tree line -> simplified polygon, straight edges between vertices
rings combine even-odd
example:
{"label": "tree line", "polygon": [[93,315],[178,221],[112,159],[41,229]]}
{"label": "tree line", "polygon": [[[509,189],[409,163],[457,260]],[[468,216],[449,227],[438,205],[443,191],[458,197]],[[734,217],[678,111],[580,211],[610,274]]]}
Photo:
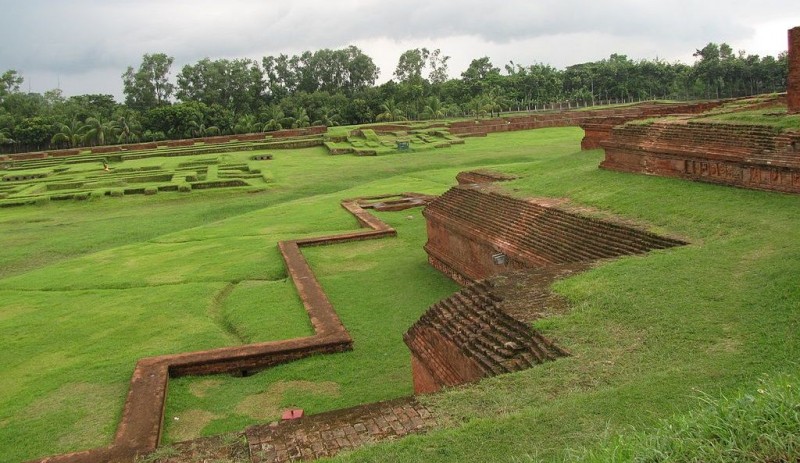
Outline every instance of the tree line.
{"label": "tree line", "polygon": [[736,97],[785,90],[788,70],[787,54],[760,57],[741,51],[735,54],[728,44],[710,43],[695,52],[695,64],[671,63],[659,59],[635,61],[619,53],[602,60],[573,65],[561,70],[545,64],[522,65],[511,62],[497,68],[488,57],[475,58],[458,78],[449,78],[448,57],[438,49],[414,48],[401,54],[391,80],[376,86],[379,70],[372,59],[355,46],[335,50],[325,49],[293,55],[265,56],[260,62],[252,59],[205,59],[184,66],[172,79],[174,59],[163,53],[145,54],[137,67],[129,66],[122,75],[124,102],[117,102],[112,95],[92,94],[65,97],[58,88],[40,94],[19,91],[24,77],[12,69],[0,75],[0,149],[8,152],[258,132],[315,125],[332,125],[469,116],[476,117],[492,116],[503,111],[537,110],[558,101],[585,105],[605,102],[659,99],[680,100]]}

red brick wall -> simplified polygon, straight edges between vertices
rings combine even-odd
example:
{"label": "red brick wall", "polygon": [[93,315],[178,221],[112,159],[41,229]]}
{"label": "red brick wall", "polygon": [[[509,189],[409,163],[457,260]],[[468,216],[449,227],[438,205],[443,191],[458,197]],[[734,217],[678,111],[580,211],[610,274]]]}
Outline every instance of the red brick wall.
{"label": "red brick wall", "polygon": [[431,327],[425,327],[413,342],[421,358],[412,353],[412,371],[415,394],[435,392],[444,387],[451,387],[469,382],[473,382],[483,378],[485,374],[474,360],[466,355],[455,345]]}
{"label": "red brick wall", "polygon": [[788,30],[789,45],[788,51],[789,67],[789,73],[787,83],[787,104],[790,113],[800,113],[800,26]]}
{"label": "red brick wall", "polygon": [[789,132],[779,133],[767,127],[702,123],[674,124],[659,121],[650,126],[636,125],[619,126],[612,130],[610,139],[600,143],[605,150],[605,158],[600,167],[612,170],[681,178],[758,189],[800,193],[800,161],[797,156],[800,136]]}
{"label": "red brick wall", "polygon": [[425,394],[435,392],[441,389],[442,385],[437,383],[425,366],[413,353],[411,357],[412,374],[414,393],[417,394]]}
{"label": "red brick wall", "polygon": [[427,220],[427,227],[428,244],[424,247],[429,254],[439,257],[452,267],[472,281],[482,279],[502,273],[512,269],[521,269],[526,267],[524,264],[509,257],[507,265],[499,265],[494,263],[493,256],[498,250],[493,247],[489,240],[466,236],[459,227],[452,227],[436,220]]}

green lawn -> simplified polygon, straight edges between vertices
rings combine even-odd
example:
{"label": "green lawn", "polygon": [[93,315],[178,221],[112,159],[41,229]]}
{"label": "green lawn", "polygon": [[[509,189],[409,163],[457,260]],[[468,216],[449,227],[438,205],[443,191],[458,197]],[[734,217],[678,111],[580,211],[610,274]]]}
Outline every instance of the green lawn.
{"label": "green lawn", "polygon": [[[759,374],[796,370],[800,349],[800,293],[796,276],[800,267],[800,197],[598,170],[602,151],[579,152],[580,128],[563,128],[490,135],[442,150],[371,157],[329,156],[323,148],[278,151],[268,165],[273,180],[266,191],[251,193],[223,190],[58,202],[2,210],[0,222],[0,461],[12,461],[102,445],[112,438],[136,358],[310,334],[309,323],[275,249],[278,240],[354,230],[357,222],[338,205],[342,198],[405,191],[441,193],[454,184],[457,171],[488,166],[523,176],[507,186],[522,195],[559,196],[646,224],[651,229],[685,237],[691,246],[617,260],[558,284],[557,289],[574,303],[569,314],[535,323],[540,330],[574,353],[572,357],[424,399],[450,426],[425,436],[384,444],[339,457],[343,461],[544,461],[564,459],[632,427],[647,429],[665,417],[696,407],[697,390],[714,395],[756,385]],[[425,227],[419,209],[378,215],[398,230],[398,238],[307,248],[303,251],[355,342],[353,352],[305,359],[244,378],[221,376],[176,379],[169,382],[165,442],[229,431],[274,418],[282,406],[296,405],[311,413],[411,394],[410,358],[400,336],[429,305],[457,288],[428,265],[423,250]]]}

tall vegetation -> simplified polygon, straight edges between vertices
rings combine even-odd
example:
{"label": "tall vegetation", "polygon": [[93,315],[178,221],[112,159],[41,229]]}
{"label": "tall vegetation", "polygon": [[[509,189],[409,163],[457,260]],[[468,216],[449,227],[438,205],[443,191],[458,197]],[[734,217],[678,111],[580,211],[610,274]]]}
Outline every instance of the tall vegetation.
{"label": "tall vegetation", "polygon": [[[372,59],[355,46],[334,50],[307,51],[291,56],[284,54],[256,59],[203,59],[183,67],[171,80],[173,58],[163,53],[145,54],[137,69],[130,65],[122,76],[125,101],[119,105],[111,95],[82,95],[64,98],[58,89],[41,94],[20,92],[23,77],[11,69],[0,75],[0,150],[15,151],[200,136],[274,130],[318,124],[331,125],[466,116],[480,117],[497,115],[500,111],[541,109],[559,101],[594,105],[600,102],[657,99],[698,99],[732,97],[785,90],[788,65],[786,52],[777,57],[735,53],[730,45],[710,43],[694,52],[695,64],[669,63],[658,59],[637,61],[616,53],[598,61],[573,65],[561,70],[540,62],[525,66],[512,61],[499,68],[486,56],[477,58],[456,78],[449,78],[448,57],[438,49],[416,48],[405,51],[399,58],[391,81],[376,86],[379,70]],[[77,137],[78,128],[90,125],[95,128],[81,130]]]}

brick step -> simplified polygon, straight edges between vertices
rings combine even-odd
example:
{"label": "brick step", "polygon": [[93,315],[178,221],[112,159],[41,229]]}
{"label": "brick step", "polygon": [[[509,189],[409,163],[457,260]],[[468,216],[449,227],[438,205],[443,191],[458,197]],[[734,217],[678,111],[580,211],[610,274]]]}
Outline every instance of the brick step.
{"label": "brick step", "polygon": [[[490,204],[482,205],[472,205],[471,209],[460,205],[458,214],[465,223],[482,228],[494,229],[496,235],[521,239],[527,246],[547,253],[553,261],[563,261],[588,260],[624,254],[640,253],[652,248],[660,248],[674,245],[675,243],[661,239],[646,240],[640,236],[642,232],[611,225],[606,225],[601,222],[574,217],[564,214],[557,215],[555,211],[551,217],[537,215],[525,221],[525,213],[513,214],[521,216],[521,220],[511,222],[506,221],[501,224],[494,224],[487,220],[476,220],[493,214],[487,209],[493,209]],[[537,232],[547,237],[568,235],[567,242],[579,241],[585,249],[572,245],[563,245],[547,240],[538,240],[532,237]],[[613,233],[617,239],[602,239]],[[602,228],[603,234],[593,230],[594,227]],[[560,223],[566,218],[568,224]],[[505,211],[505,215],[512,215]]]}
{"label": "brick step", "polygon": [[483,366],[496,375],[507,371],[502,362],[511,356],[511,352],[498,349],[497,345],[486,338],[487,334],[492,332],[492,325],[487,322],[474,318],[474,309],[470,315],[464,306],[453,300],[453,298],[449,298],[440,302],[436,307],[443,322],[433,321],[433,325],[443,334],[450,338],[465,354],[475,358]]}
{"label": "brick step", "polygon": [[493,328],[506,339],[501,342],[514,341],[520,341],[526,338],[529,333],[527,326],[520,324],[506,315],[501,311],[497,310],[493,304],[483,311],[475,310],[475,306],[468,297],[460,293],[457,293],[450,298],[457,300],[467,310],[483,324],[482,328]]}
{"label": "brick step", "polygon": [[[617,243],[610,239],[610,245],[620,247],[620,244],[633,244],[626,252],[636,251],[641,252],[653,247],[663,246],[667,247],[675,244],[674,240],[665,239],[649,233],[600,220],[588,217],[580,216],[556,209],[545,208],[537,205],[528,204],[529,207],[522,209],[519,215],[525,219],[532,218],[534,223],[564,222],[564,232],[573,229],[579,232],[587,227],[601,228],[603,232],[599,239],[610,235],[623,242]],[[479,213],[492,205],[488,204],[483,204],[475,211]],[[598,237],[593,233],[589,233],[595,242]],[[497,195],[502,200],[506,199],[502,196]],[[641,242],[645,246],[641,246],[636,243]],[[508,214],[507,210],[502,213]],[[535,212],[530,209],[535,209]]]}

